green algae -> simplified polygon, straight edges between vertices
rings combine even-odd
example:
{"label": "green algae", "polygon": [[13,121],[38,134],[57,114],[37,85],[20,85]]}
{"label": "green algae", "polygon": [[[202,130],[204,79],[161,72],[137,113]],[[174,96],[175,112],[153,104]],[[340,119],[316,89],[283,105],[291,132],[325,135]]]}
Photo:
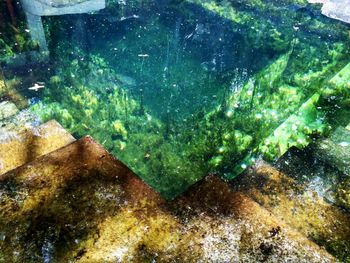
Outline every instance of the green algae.
{"label": "green algae", "polygon": [[[326,22],[318,16],[312,16],[313,8],[308,9],[288,2],[283,3],[282,7],[277,4],[266,4],[259,1],[237,4],[211,1],[187,2],[170,7],[165,16],[149,17],[151,22],[144,25],[140,21],[130,22],[128,33],[111,40],[102,38],[91,49],[89,54],[55,38],[52,29],[68,28],[71,21],[53,19],[47,21],[46,29],[51,35],[50,46],[56,45],[53,55],[57,60],[55,64],[55,75],[50,76],[45,90],[40,95],[43,101],[31,107],[44,120],[54,118],[77,137],[87,134],[92,135],[165,197],[171,199],[208,173],[216,173],[230,180],[247,167],[262,154],[267,159],[275,159],[292,146],[304,147],[315,137],[325,134],[334,127],[328,124],[337,101],[330,101],[329,80],[347,63],[349,50],[345,26]],[[228,35],[238,40],[237,49],[229,52],[246,52],[248,43],[253,58],[260,53],[262,62],[247,70],[229,68],[218,71],[195,45],[202,42],[209,45],[211,38],[208,33],[213,13],[215,19],[221,20]],[[283,13],[286,17],[284,25],[273,19],[265,20],[267,11],[276,18]],[[204,23],[192,20],[201,7]],[[103,34],[109,27],[91,28],[92,32]],[[195,34],[199,30],[209,38],[204,40]],[[190,41],[184,46],[181,34]],[[152,10],[153,5],[146,5],[145,10]],[[179,23],[170,20],[177,16]],[[65,50],[71,50],[73,55],[68,55]],[[136,10],[141,7],[136,3]]]}
{"label": "green algae", "polygon": [[[173,4],[164,16],[148,18],[152,21],[145,26],[141,20],[126,26],[128,33],[117,37],[100,46],[106,39],[93,39],[98,45],[79,49],[66,40],[71,23],[64,20],[49,18],[46,22],[46,30],[52,50],[50,70],[42,76],[45,81],[45,89],[31,94],[40,97],[40,101],[30,107],[44,121],[54,118],[78,138],[89,133],[163,196],[171,200],[210,172],[231,180],[261,156],[273,161],[293,146],[301,148],[339,126],[349,124],[349,46],[348,27],[318,17],[312,8],[305,8],[306,1],[282,1],[282,9],[276,1],[185,1],[180,5]],[[136,216],[149,204],[139,205],[131,215],[129,209],[118,211],[120,189],[113,180],[100,180],[99,173],[93,172],[91,178],[70,180],[68,186],[55,192],[56,196],[49,205],[37,211],[42,197],[50,196],[52,190],[44,189],[30,195],[28,188],[18,192],[16,182],[11,182],[0,191],[6,192],[2,201],[9,205],[1,211],[18,206],[26,212],[34,210],[35,225],[27,225],[34,215],[29,213],[16,221],[20,226],[14,238],[10,237],[12,220],[16,215],[2,216],[0,220],[7,234],[0,233],[0,261],[24,260],[14,257],[5,258],[14,250],[25,256],[24,261],[39,261],[44,256],[85,261],[86,250],[100,261],[114,251],[115,242],[126,243],[123,235],[129,231],[138,261],[152,261],[156,258],[170,260],[165,250],[174,254],[177,260],[188,261],[196,257],[192,254],[183,258],[188,244],[197,233],[202,217],[193,223],[193,232],[184,231],[181,242],[179,233],[173,230],[179,226],[178,218],[162,214],[145,220]],[[237,68],[218,69],[214,67],[213,58],[205,53],[214,48],[220,54],[222,46],[215,42],[211,47],[205,47],[215,38],[206,33],[212,20],[200,20],[193,6],[203,8],[200,14],[222,22],[226,29],[225,37],[232,36],[231,41],[237,41],[238,49],[229,49],[228,58],[242,62]],[[347,257],[342,241],[329,243],[322,235],[313,237],[340,259]],[[14,48],[0,40],[0,48],[6,58],[27,49],[23,36],[13,36],[19,47]],[[336,192],[337,205],[349,209],[349,181],[343,180]],[[131,9],[153,11],[155,7],[151,2],[133,1]],[[127,8],[120,8],[119,1],[109,1],[108,8],[123,16],[128,14]],[[304,216],[316,218],[309,221],[324,231],[324,225],[317,219],[318,211],[305,211]],[[112,31],[106,19],[103,24],[91,29],[94,34]],[[60,168],[53,166],[43,170],[43,174],[50,174]],[[179,36],[198,39],[184,45]],[[229,228],[219,232],[219,237],[236,232]],[[285,195],[286,212],[290,213],[290,196]],[[138,235],[149,228],[149,234],[139,239]],[[53,255],[49,248],[52,244],[59,248]],[[171,246],[178,241],[185,244],[175,248]],[[285,19],[282,25],[276,19],[282,15]],[[244,69],[245,63],[255,64],[252,68]],[[196,31],[204,31],[204,42]],[[170,27],[174,27],[178,34],[169,33]],[[178,23],[170,23],[180,13]],[[213,195],[222,194],[220,187]],[[169,56],[166,64],[160,59]],[[221,205],[225,205],[227,200],[220,200]],[[212,223],[203,229],[212,229]],[[98,228],[102,238],[95,233]],[[22,241],[28,247],[20,247]],[[261,59],[262,63],[253,63]]]}
{"label": "green algae", "polygon": [[[0,2],[0,63],[3,64],[10,61],[16,54],[25,52],[29,51],[38,50],[38,44],[31,40],[24,21],[24,14],[21,13],[21,10],[16,10],[17,17],[16,21],[11,21],[9,11],[6,5],[6,1]],[[8,2],[12,5],[15,4]]]}
{"label": "green algae", "polygon": [[[170,66],[171,74],[163,76],[153,76],[155,72],[162,70],[152,59],[152,50],[146,50],[154,41],[155,34],[159,34],[158,41],[161,49],[170,44],[165,28],[159,27],[154,31],[144,31],[141,26],[126,41],[112,42],[108,44],[110,50],[116,50],[113,56],[118,59],[109,61],[101,54],[86,55],[84,51],[74,50],[77,57],[72,59],[63,55],[62,51],[70,47],[64,45],[55,50],[56,55],[61,56],[57,64],[56,75],[50,77],[47,88],[42,95],[43,101],[31,108],[45,120],[55,118],[74,134],[79,137],[85,134],[91,134],[165,197],[171,198],[182,192],[189,186],[208,173],[216,173],[228,179],[232,178],[247,167],[261,154],[271,160],[283,154],[290,146],[303,147],[311,141],[312,137],[322,135],[329,129],[325,115],[319,108],[319,96],[314,94],[321,90],[327,81],[346,60],[348,47],[341,42],[327,43],[318,40],[318,47],[313,46],[306,40],[292,32],[286,31],[283,36],[276,28],[275,24],[271,22],[268,28],[260,29],[251,28],[248,32],[254,40],[268,30],[268,39],[259,39],[256,45],[250,41],[253,49],[260,49],[265,44],[263,50],[278,52],[279,55],[270,60],[264,68],[244,79],[241,72],[233,71],[230,82],[235,84],[231,89],[221,87],[229,85],[222,82],[214,82],[210,84],[217,93],[213,96],[218,97],[215,107],[211,106],[204,109],[191,108],[192,114],[186,116],[186,106],[180,99],[184,97],[194,97],[192,104],[197,102],[193,94],[194,86],[208,78],[207,73],[193,70],[196,66],[195,61],[199,54],[181,64],[182,69],[176,64]],[[193,72],[193,79],[186,91],[175,88],[171,90],[165,89],[157,102],[145,92],[141,93],[134,87],[139,79],[144,80],[152,79],[154,85],[177,83],[186,72]],[[232,31],[236,31],[234,25],[247,26],[251,19],[246,14],[253,15],[249,9],[233,11],[234,6],[203,2],[201,6],[233,22]],[[139,74],[137,81],[121,73],[133,69]],[[127,41],[136,42],[138,37],[143,39],[141,46],[128,46]],[[187,17],[194,11],[183,6],[179,7]],[[131,57],[136,54],[148,54],[136,60]],[[125,58],[124,64],[115,63],[119,58]],[[162,23],[162,19],[156,19],[152,23]],[[170,98],[175,98],[172,102],[165,102]],[[147,86],[139,88],[147,91]],[[162,111],[157,110],[165,105]],[[176,121],[182,117],[182,122]]]}
{"label": "green algae", "polygon": [[325,115],[317,110],[317,105],[320,95],[316,94],[301,106],[297,113],[292,115],[275,130],[274,130],[273,134],[266,138],[259,147],[259,151],[263,154],[266,159],[272,160],[282,155],[287,152],[287,150],[293,146],[300,148],[307,146],[311,142],[313,138],[318,137],[325,133],[327,130],[327,125],[323,120]]}

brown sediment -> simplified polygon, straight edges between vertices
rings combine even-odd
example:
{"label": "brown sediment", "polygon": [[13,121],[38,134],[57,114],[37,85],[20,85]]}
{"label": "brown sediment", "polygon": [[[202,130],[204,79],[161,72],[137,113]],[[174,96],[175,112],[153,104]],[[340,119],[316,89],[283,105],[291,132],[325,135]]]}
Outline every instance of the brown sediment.
{"label": "brown sediment", "polygon": [[[0,241],[0,256],[9,262],[21,262],[42,260],[44,250],[57,261],[75,260],[79,262],[142,262],[155,260],[163,262],[221,262],[248,261],[253,262],[289,259],[300,262],[334,262],[334,258],[321,248],[288,226],[242,192],[233,191],[228,184],[213,176],[207,177],[192,187],[183,195],[170,202],[164,200],[124,165],[113,157],[88,136],[58,150],[40,157],[34,161],[5,174],[0,179],[0,190],[2,198],[0,205],[0,226],[4,241]],[[15,256],[12,251],[18,252]]]}
{"label": "brown sediment", "polygon": [[327,202],[316,193],[310,190],[304,185],[289,177],[275,168],[261,161],[247,173],[234,180],[235,188],[243,192],[264,207],[279,219],[310,239],[323,246],[334,255],[346,255],[350,250],[350,216],[341,209]]}

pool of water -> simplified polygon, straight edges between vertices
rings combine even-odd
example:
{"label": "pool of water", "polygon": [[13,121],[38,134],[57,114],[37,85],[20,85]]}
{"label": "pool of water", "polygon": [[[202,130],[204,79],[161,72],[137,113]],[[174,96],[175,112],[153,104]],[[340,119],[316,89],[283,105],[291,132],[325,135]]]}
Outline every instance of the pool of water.
{"label": "pool of water", "polygon": [[[262,156],[270,160],[279,157],[291,146],[303,147],[313,139],[325,134],[337,126],[349,123],[347,101],[349,96],[349,89],[340,81],[331,84],[331,79],[349,63],[349,26],[322,16],[317,6],[289,1],[258,3],[243,2],[199,1],[188,1],[122,2],[109,2],[106,9],[92,14],[45,17],[43,21],[50,53],[44,64],[28,63],[19,66],[15,60],[10,60],[3,64],[5,76],[19,87],[19,91],[30,100],[30,109],[44,120],[56,119],[76,137],[91,135],[144,180],[165,197],[171,199],[208,174],[213,173],[230,180]],[[35,84],[44,88],[33,89]]]}

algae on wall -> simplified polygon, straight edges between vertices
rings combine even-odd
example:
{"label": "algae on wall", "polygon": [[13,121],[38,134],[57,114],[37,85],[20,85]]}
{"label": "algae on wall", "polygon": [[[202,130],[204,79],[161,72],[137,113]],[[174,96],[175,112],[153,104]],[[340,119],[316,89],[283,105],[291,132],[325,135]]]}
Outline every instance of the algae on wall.
{"label": "algae on wall", "polygon": [[33,41],[30,38],[24,17],[18,4],[10,3],[5,2],[7,1],[1,1],[0,4],[0,64],[7,62],[16,54],[28,51],[38,50],[38,45]]}
{"label": "algae on wall", "polygon": [[[159,30],[149,30],[141,26],[143,22],[136,19],[126,29],[135,31],[110,42],[106,54],[93,45],[87,50],[80,50],[60,41],[54,53],[56,59],[55,74],[47,83],[47,88],[41,95],[42,101],[31,108],[45,119],[56,118],[76,136],[91,134],[165,197],[172,198],[209,173],[216,173],[226,178],[231,178],[244,169],[261,153],[272,159],[283,153],[291,145],[304,146],[315,136],[319,136],[329,129],[327,113],[320,108],[325,99],[320,100],[318,95],[328,81],[349,59],[349,49],[343,25],[333,24],[327,28],[322,18],[308,16],[303,11],[297,19],[292,11],[287,12],[286,26],[279,28],[276,20],[267,21],[266,27],[258,29],[248,27],[249,21],[254,20],[259,27],[263,27],[266,14],[272,8],[265,6],[259,14],[254,14],[254,6],[238,9],[233,5],[215,3],[219,10],[210,8],[210,12],[223,17],[227,31],[230,27],[236,37],[240,28],[252,38],[240,38],[243,53],[248,43],[255,52],[262,48],[265,67],[247,74],[242,70],[229,68],[225,71],[211,73],[209,63],[204,64],[200,61],[176,65],[170,64],[172,72],[157,75],[159,63],[149,58],[151,50],[145,51],[145,47],[159,43],[159,53],[179,42],[180,35],[189,39],[188,47],[198,42],[191,39],[195,32],[191,35],[190,24],[197,9],[203,7],[204,2],[196,6],[185,4],[167,10],[167,15],[182,12],[182,20],[174,25],[188,24],[168,38],[158,23],[169,23],[166,19],[154,19],[150,25]],[[189,71],[188,78],[205,84],[209,80],[201,78],[225,75],[225,81],[211,82],[215,87],[211,106],[196,109],[179,121],[175,121],[177,111],[186,111],[180,95],[195,92],[195,85],[185,86],[184,93],[177,91],[177,86],[169,86],[184,76]],[[152,95],[171,88],[169,94],[178,98],[159,111],[151,99],[145,100],[144,86],[137,86],[137,81],[121,72],[129,69],[130,74],[138,74],[144,83],[154,76],[155,81],[149,87]],[[286,121],[287,131],[273,133],[288,117],[301,115],[301,119],[292,117]],[[202,33],[213,29],[197,24],[191,26]],[[326,35],[330,30],[334,31],[334,38],[318,39],[318,34]],[[94,30],[101,33],[110,30],[105,26]],[[193,50],[194,58],[201,58],[200,50]],[[284,12],[276,7],[273,14],[277,16]],[[314,33],[309,30],[315,24],[320,25]],[[202,76],[199,66],[209,73]],[[137,35],[142,36],[142,42],[138,45]],[[118,65],[125,55],[124,66]],[[208,6],[204,6],[203,13],[208,12]],[[58,28],[66,24],[58,22]],[[52,38],[52,44],[60,39]],[[138,60],[131,60],[131,56],[136,56]],[[294,28],[294,23],[301,23]]]}

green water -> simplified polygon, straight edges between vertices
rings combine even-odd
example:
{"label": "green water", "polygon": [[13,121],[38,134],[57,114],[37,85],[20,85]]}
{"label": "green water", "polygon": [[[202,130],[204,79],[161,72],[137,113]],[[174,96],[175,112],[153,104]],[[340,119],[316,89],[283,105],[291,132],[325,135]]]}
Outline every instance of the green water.
{"label": "green water", "polygon": [[144,180],[165,197],[171,199],[208,174],[213,173],[230,180],[261,157],[272,160],[280,156],[291,146],[303,147],[315,138],[326,134],[337,126],[347,124],[349,91],[346,82],[329,83],[331,79],[350,62],[349,43],[349,26],[322,16],[317,6],[291,1],[255,1],[237,2],[221,1],[133,2],[127,5],[110,1],[105,10],[92,14],[51,17],[43,18],[50,52],[50,60],[43,69],[33,66],[35,77],[28,76],[28,72],[4,65],[5,72],[8,77],[23,78],[23,83],[33,84],[39,81],[45,83],[45,88],[39,91],[21,90],[32,101],[31,109],[45,121],[53,118],[57,120],[76,137],[91,135]]}

